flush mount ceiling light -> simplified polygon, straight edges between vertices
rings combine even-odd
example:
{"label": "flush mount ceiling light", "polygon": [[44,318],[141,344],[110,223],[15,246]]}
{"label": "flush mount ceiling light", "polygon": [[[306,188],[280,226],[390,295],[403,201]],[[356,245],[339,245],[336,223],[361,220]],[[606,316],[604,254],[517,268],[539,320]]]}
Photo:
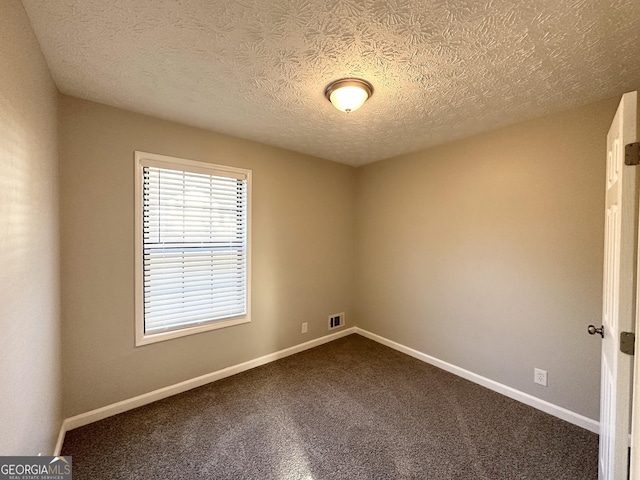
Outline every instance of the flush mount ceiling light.
{"label": "flush mount ceiling light", "polygon": [[365,80],[354,78],[344,78],[332,82],[325,88],[325,97],[339,110],[348,113],[352,112],[360,108],[373,93],[373,88],[371,84]]}

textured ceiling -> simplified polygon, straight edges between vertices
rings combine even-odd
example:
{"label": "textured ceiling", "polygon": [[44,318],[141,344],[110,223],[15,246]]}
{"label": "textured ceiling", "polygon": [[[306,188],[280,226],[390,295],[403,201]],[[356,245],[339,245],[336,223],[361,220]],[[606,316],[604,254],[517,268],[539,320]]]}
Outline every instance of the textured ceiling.
{"label": "textured ceiling", "polygon": [[[622,93],[640,85],[640,0],[151,0],[22,0],[57,85],[63,93],[357,166]],[[336,111],[322,94],[329,81],[346,76],[362,77],[374,84],[374,95],[360,110],[349,114]]]}

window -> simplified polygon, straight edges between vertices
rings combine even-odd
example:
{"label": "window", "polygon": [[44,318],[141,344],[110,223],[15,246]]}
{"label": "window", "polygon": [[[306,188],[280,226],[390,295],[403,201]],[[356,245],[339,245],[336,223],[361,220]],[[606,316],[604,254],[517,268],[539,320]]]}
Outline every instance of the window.
{"label": "window", "polygon": [[209,330],[250,322],[250,207],[251,171],[242,169],[180,159],[141,152],[135,152],[136,176],[135,208],[136,216],[136,346]]}

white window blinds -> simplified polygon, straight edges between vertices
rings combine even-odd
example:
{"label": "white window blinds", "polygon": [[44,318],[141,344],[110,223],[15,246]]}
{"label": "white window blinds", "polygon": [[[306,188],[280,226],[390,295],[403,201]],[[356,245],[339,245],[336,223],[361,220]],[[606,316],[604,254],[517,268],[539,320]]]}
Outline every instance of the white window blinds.
{"label": "white window blinds", "polygon": [[203,168],[167,168],[155,166],[142,164],[142,184],[143,314],[145,335],[185,328],[247,315],[247,176],[240,173]]}

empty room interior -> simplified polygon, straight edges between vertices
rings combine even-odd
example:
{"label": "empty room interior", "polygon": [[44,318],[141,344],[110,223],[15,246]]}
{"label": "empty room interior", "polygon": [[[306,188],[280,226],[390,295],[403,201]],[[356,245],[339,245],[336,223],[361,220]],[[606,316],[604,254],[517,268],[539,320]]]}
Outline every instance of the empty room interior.
{"label": "empty room interior", "polygon": [[0,7],[0,389],[0,456],[71,455],[75,478],[266,478],[598,479],[602,339],[586,330],[602,324],[607,136],[623,94],[640,88],[640,2],[629,0],[510,1],[356,0],[183,1],[1,0]]}

